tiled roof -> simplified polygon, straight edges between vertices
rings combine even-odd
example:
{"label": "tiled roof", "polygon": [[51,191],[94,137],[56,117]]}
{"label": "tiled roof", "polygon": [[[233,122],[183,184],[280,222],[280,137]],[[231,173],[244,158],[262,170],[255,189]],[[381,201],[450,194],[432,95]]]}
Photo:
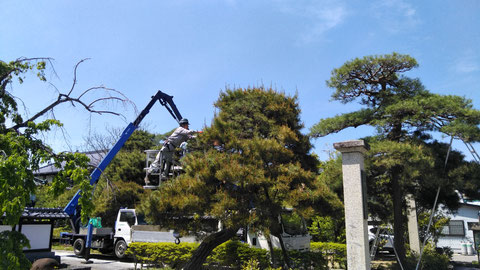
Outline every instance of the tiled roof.
{"label": "tiled roof", "polygon": [[[96,167],[97,167],[100,162],[101,162],[103,158],[108,152],[108,150],[102,150],[100,151],[81,152],[84,154],[90,159],[89,164],[89,166]],[[50,164],[43,166],[33,173],[35,175],[44,175],[57,174],[61,169],[61,168],[57,168],[54,164]],[[62,162],[62,167],[65,165]]]}
{"label": "tiled roof", "polygon": [[64,212],[65,211],[61,208],[40,208],[26,207],[23,213],[22,214],[22,218],[31,219],[38,219],[42,218],[49,219],[64,219],[69,218],[68,214]]}

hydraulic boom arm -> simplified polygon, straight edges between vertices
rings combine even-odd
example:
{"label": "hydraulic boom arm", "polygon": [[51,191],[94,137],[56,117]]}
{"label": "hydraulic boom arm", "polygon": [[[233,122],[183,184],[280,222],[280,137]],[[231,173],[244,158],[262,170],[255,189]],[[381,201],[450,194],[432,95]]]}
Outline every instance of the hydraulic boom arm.
{"label": "hydraulic boom arm", "polygon": [[[133,123],[130,123],[125,129],[119,139],[99,164],[90,175],[90,184],[95,185],[98,181],[102,173],[110,163],[132,134],[139,126],[144,117],[148,114],[153,105],[158,101],[161,105],[165,107],[175,120],[178,122],[182,119],[181,115],[173,101],[173,96],[168,95],[159,90],[152,98],[151,100],[138,116]],[[72,224],[74,227],[75,231],[78,231],[80,214],[80,210],[78,206],[78,201],[80,197],[80,189],[74,196],[64,209],[64,210],[70,217]]]}

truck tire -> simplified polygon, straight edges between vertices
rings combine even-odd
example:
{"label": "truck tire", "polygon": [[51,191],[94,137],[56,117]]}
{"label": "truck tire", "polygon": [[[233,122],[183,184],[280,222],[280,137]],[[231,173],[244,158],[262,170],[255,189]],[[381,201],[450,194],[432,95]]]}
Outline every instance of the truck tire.
{"label": "truck tire", "polygon": [[79,256],[83,256],[85,253],[85,240],[81,238],[78,238],[74,241],[73,246],[73,247],[75,255]]}
{"label": "truck tire", "polygon": [[122,259],[126,257],[125,252],[127,248],[127,243],[122,239],[120,240],[118,240],[115,245],[115,254],[117,258]]}

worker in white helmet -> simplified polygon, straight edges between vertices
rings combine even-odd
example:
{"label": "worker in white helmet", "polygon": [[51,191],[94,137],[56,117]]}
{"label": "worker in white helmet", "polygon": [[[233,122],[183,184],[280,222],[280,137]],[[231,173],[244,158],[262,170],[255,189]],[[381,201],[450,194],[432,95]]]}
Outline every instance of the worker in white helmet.
{"label": "worker in white helmet", "polygon": [[[201,133],[201,131],[189,130],[189,120],[184,118],[179,121],[179,126],[164,142],[164,144],[160,151],[157,155],[155,161],[153,162],[148,170],[148,174],[156,170],[160,169],[160,171],[162,178],[167,178],[169,175],[173,161],[174,150],[189,139],[193,138],[195,133]],[[145,179],[146,184],[149,185],[150,183],[148,176]]]}

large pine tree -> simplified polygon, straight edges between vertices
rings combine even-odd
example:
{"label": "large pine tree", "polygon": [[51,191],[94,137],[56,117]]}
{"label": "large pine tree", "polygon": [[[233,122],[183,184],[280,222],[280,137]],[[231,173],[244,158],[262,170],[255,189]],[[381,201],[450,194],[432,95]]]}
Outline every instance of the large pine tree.
{"label": "large pine tree", "polygon": [[203,134],[199,136],[196,145],[197,150],[184,159],[185,174],[165,184],[144,203],[142,208],[146,215],[158,223],[178,229],[187,227],[193,224],[178,224],[178,215],[211,216],[221,221],[224,226],[222,230],[211,235],[204,239],[185,269],[194,269],[203,263],[210,252],[218,245],[233,237],[239,229],[248,225],[268,234],[280,237],[281,229],[278,220],[279,215],[284,207],[292,208],[303,216],[310,216],[316,208],[326,212],[339,209],[341,204],[337,196],[325,186],[316,181],[317,159],[310,154],[311,146],[309,138],[300,132],[302,124],[299,118],[300,111],[296,96],[290,97],[273,89],[255,88],[228,90],[221,92],[219,98],[215,104],[219,111],[215,117],[211,126],[206,128]]}
{"label": "large pine tree", "polygon": [[406,77],[404,73],[418,66],[416,60],[410,56],[394,53],[389,55],[369,56],[347,62],[339,68],[333,70],[331,78],[327,83],[329,87],[334,88],[333,99],[346,103],[357,101],[365,107],[355,112],[342,114],[322,120],[311,128],[311,133],[315,138],[338,132],[346,128],[367,125],[375,127],[378,132],[375,142],[375,147],[372,147],[371,168],[376,169],[375,180],[388,184],[384,190],[379,190],[376,194],[388,193],[392,201],[395,245],[400,260],[405,261],[405,238],[404,234],[405,216],[403,211],[405,204],[404,199],[407,189],[420,185],[433,187],[446,184],[444,179],[424,177],[429,174],[439,176],[431,171],[435,169],[434,157],[423,142],[430,140],[432,133],[439,132],[462,139],[472,141],[480,141],[480,111],[474,109],[470,100],[458,96],[434,94],[425,89],[419,80]]}

